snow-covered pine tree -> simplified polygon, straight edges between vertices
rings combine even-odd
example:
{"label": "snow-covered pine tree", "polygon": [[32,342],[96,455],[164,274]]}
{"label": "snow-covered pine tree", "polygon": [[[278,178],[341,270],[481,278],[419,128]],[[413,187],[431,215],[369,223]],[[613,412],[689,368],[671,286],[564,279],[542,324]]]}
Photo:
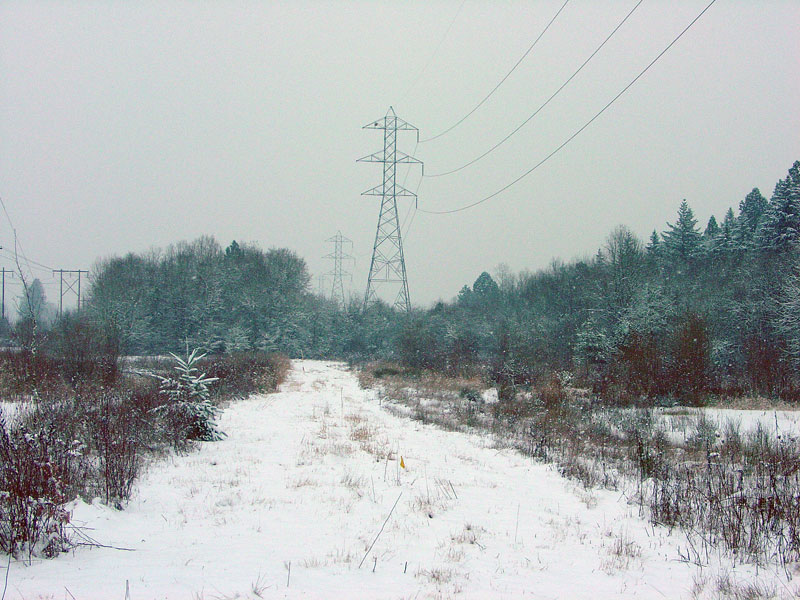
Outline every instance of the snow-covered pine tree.
{"label": "snow-covered pine tree", "polygon": [[472,289],[474,295],[478,298],[480,302],[491,302],[496,300],[499,295],[499,287],[492,277],[485,271],[483,271],[473,284]]}
{"label": "snow-covered pine tree", "polygon": [[230,327],[224,338],[225,351],[228,353],[239,352],[250,350],[252,346],[247,330],[243,327],[237,324]]}
{"label": "snow-covered pine tree", "polygon": [[721,225],[714,241],[713,250],[714,254],[724,254],[732,252],[739,247],[738,241],[736,233],[737,225],[732,208],[729,208]]}
{"label": "snow-covered pine tree", "polygon": [[713,214],[709,220],[703,235],[708,239],[713,239],[718,233],[720,228]]}
{"label": "snow-covered pine tree", "polygon": [[612,344],[601,325],[595,319],[590,317],[581,326],[577,332],[573,349],[575,362],[582,365],[588,369],[594,366],[605,364],[610,358],[612,351]]}
{"label": "snow-covered pine tree", "polygon": [[739,204],[739,215],[737,219],[737,240],[740,246],[745,249],[750,249],[754,247],[758,229],[763,220],[766,211],[769,204],[758,188],[754,188]]}
{"label": "snow-covered pine tree", "polygon": [[655,256],[659,253],[661,246],[661,241],[659,235],[656,230],[653,230],[645,249],[648,256]]}
{"label": "snow-covered pine tree", "polygon": [[669,229],[662,233],[664,251],[668,258],[675,262],[686,264],[699,257],[702,251],[702,237],[692,210],[685,199],[681,202],[678,212],[678,218],[675,224],[667,223]]}
{"label": "snow-covered pine tree", "polygon": [[218,379],[214,377],[206,377],[205,373],[200,373],[196,365],[206,354],[199,354],[199,349],[195,349],[184,359],[171,353],[176,362],[175,369],[178,373],[177,377],[165,377],[157,376],[161,382],[160,393],[168,398],[169,402],[158,409],[165,414],[171,424],[183,430],[186,439],[204,441],[218,441],[226,436],[219,430],[215,421],[220,411],[211,401],[209,385]]}
{"label": "snow-covered pine tree", "polygon": [[707,253],[713,254],[716,244],[717,237],[719,233],[720,228],[714,215],[712,214],[703,233],[703,244],[704,248]]}
{"label": "snow-covered pine tree", "polygon": [[764,250],[782,253],[795,248],[800,240],[800,161],[796,161],[790,169],[786,179],[781,180],[777,183],[772,197],[769,202],[758,237],[759,247]]}

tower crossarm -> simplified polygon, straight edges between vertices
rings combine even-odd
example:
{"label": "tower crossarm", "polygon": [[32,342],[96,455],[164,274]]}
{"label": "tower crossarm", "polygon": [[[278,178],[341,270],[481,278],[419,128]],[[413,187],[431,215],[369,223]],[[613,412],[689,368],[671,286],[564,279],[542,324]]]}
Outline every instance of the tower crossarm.
{"label": "tower crossarm", "polygon": [[417,142],[419,139],[419,132],[417,128],[406,121],[397,117],[392,107],[390,107],[389,110],[385,116],[377,120],[371,122],[363,126],[364,129],[388,129],[408,131],[415,131],[417,134]]}
{"label": "tower crossarm", "polygon": [[372,162],[387,163],[410,164],[420,164],[424,170],[424,164],[418,159],[400,151],[396,151],[393,156],[385,157],[383,151],[379,151],[356,160],[356,162]]}
{"label": "tower crossarm", "polygon": [[[384,184],[381,184],[363,192],[361,195],[378,196],[383,196],[391,192],[385,190]],[[406,189],[399,185],[395,184],[393,195],[397,197],[410,197],[417,198],[416,194]]]}

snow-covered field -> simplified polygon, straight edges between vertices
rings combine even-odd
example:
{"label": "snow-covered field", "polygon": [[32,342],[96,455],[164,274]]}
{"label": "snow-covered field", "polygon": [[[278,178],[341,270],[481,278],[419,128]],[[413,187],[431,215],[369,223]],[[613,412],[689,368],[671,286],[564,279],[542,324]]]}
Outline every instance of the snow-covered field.
{"label": "snow-covered field", "polygon": [[670,408],[655,411],[655,415],[658,423],[662,424],[672,441],[676,443],[682,443],[695,432],[698,420],[702,418],[715,427],[721,434],[729,424],[738,429],[742,435],[746,435],[761,427],[764,433],[774,439],[779,436],[796,438],[800,437],[800,411],[772,410],[745,410],[721,408]]}
{"label": "snow-covered field", "polygon": [[203,444],[199,451],[151,465],[126,511],[118,511],[98,503],[75,505],[73,523],[81,533],[102,546],[80,546],[56,559],[11,563],[6,598],[100,599],[333,598],[665,598],[718,597],[716,577],[738,582],[760,581],[784,595],[794,588],[773,572],[722,563],[700,569],[679,559],[686,538],[647,524],[622,494],[599,490],[586,493],[545,466],[508,450],[494,448],[489,438],[448,432],[388,414],[342,365],[299,360],[279,393],[234,403],[222,414],[221,427],[229,436],[222,442]]}

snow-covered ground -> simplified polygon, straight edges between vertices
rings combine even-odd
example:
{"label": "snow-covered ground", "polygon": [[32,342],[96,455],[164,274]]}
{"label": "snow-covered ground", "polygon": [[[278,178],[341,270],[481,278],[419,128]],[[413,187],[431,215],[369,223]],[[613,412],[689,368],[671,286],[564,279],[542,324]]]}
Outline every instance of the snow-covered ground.
{"label": "snow-covered ground", "polygon": [[[126,511],[118,511],[98,503],[75,505],[72,524],[102,547],[81,546],[57,559],[11,564],[6,598],[144,599],[287,598],[669,598],[716,597],[715,575],[726,568],[729,581],[756,581],[754,569],[723,564],[702,569],[679,560],[684,537],[647,524],[622,494],[603,491],[585,492],[546,467],[509,450],[494,448],[489,438],[444,431],[387,413],[342,365],[298,360],[281,392],[234,403],[222,415],[221,427],[229,436],[222,442],[203,444],[199,451],[151,465]],[[758,578],[781,593],[792,585],[764,568]]]}
{"label": "snow-covered ground", "polygon": [[29,405],[27,402],[19,401],[12,402],[0,400],[0,411],[8,426],[14,421],[20,413],[28,409]]}
{"label": "snow-covered ground", "polygon": [[655,414],[659,423],[663,425],[673,442],[682,443],[696,431],[698,420],[702,418],[715,427],[721,435],[729,425],[735,427],[744,437],[760,427],[764,433],[774,439],[778,436],[796,438],[800,437],[800,411],[774,410],[746,410],[722,408],[680,408],[658,409]]}

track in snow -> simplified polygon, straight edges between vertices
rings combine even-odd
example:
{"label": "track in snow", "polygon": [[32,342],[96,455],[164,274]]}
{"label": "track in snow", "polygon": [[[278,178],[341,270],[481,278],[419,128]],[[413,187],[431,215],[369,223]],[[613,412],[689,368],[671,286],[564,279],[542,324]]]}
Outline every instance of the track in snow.
{"label": "track in snow", "polygon": [[[297,360],[281,392],[233,403],[222,415],[220,425],[229,436],[222,442],[202,444],[198,451],[151,465],[126,511],[117,511],[98,503],[77,505],[72,519],[102,544],[133,549],[80,548],[55,560],[12,564],[6,598],[124,598],[127,580],[131,599],[296,598],[667,598],[689,597],[697,569],[676,560],[681,537],[647,525],[619,493],[582,491],[544,466],[508,450],[495,449],[487,437],[449,432],[388,414],[341,364]],[[368,556],[364,557],[399,495],[399,502]],[[734,577],[752,579],[750,569],[734,571]]]}

